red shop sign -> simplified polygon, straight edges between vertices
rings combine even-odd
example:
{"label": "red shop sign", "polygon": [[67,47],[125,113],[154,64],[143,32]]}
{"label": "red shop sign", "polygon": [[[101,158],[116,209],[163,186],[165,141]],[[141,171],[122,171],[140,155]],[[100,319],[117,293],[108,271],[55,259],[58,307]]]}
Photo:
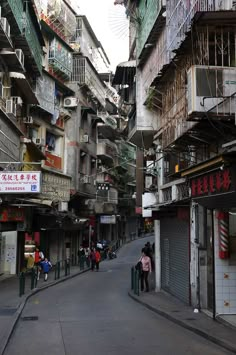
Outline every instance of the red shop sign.
{"label": "red shop sign", "polygon": [[191,196],[193,197],[197,197],[206,195],[210,195],[218,193],[229,192],[231,189],[232,178],[230,169],[226,169],[222,171],[218,171],[209,174],[203,175],[197,178],[191,179]]}
{"label": "red shop sign", "polygon": [[24,220],[24,210],[21,208],[7,207],[9,208],[6,208],[0,209],[0,222],[23,222]]}

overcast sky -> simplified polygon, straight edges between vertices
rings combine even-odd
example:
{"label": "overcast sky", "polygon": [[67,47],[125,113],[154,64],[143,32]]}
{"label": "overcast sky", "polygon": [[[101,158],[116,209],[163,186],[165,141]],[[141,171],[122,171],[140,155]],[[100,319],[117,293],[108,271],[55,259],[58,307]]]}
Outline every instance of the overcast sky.
{"label": "overcast sky", "polygon": [[102,44],[103,47],[106,52],[111,63],[111,69],[114,73],[117,65],[121,62],[128,60],[128,39],[127,20],[125,16],[125,10],[123,6],[119,5],[114,6],[114,0],[74,0],[76,4],[80,7],[81,14],[86,15],[98,39]]}

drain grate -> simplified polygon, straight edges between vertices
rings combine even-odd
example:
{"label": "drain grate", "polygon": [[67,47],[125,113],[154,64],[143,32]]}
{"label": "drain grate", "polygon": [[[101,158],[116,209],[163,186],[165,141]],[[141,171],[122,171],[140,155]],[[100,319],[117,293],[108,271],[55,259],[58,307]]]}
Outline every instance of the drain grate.
{"label": "drain grate", "polygon": [[17,310],[17,308],[0,308],[0,316],[10,316],[14,314],[15,314],[15,313]]}
{"label": "drain grate", "polygon": [[24,321],[35,321],[39,319],[39,317],[37,316],[27,316],[20,318]]}

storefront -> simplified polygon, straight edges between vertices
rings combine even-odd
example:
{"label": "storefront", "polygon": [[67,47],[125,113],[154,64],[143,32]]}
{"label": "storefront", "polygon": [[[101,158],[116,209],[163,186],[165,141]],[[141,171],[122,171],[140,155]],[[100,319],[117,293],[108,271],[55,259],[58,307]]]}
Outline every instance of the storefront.
{"label": "storefront", "polygon": [[199,306],[212,312],[213,317],[222,314],[236,314],[236,218],[236,168],[232,156],[222,155],[185,171],[182,175],[189,178],[192,199],[195,205],[194,212],[194,235],[192,239],[195,243],[198,266],[196,273],[199,285],[197,289],[199,300]]}

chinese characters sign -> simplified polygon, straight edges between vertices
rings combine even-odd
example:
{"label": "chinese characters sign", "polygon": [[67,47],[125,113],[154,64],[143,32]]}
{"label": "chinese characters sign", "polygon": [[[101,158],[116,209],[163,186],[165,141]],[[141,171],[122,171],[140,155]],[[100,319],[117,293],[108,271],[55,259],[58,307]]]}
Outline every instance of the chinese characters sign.
{"label": "chinese characters sign", "polygon": [[23,171],[18,172],[16,171],[4,171],[0,172],[0,194],[3,193],[9,193],[7,194],[14,193],[31,193],[29,194],[36,193],[40,193],[41,191],[41,172],[31,171],[27,172]]}
{"label": "chinese characters sign", "polygon": [[203,175],[197,178],[192,179],[191,182],[191,196],[193,197],[197,197],[206,195],[210,195],[218,193],[222,193],[230,191],[232,188],[232,178],[230,169],[226,169],[222,171],[219,171],[221,170],[209,174]]}
{"label": "chinese characters sign", "polygon": [[0,209],[0,222],[10,222],[8,221],[23,222],[24,220],[24,209],[20,208],[9,207],[7,208]]}

